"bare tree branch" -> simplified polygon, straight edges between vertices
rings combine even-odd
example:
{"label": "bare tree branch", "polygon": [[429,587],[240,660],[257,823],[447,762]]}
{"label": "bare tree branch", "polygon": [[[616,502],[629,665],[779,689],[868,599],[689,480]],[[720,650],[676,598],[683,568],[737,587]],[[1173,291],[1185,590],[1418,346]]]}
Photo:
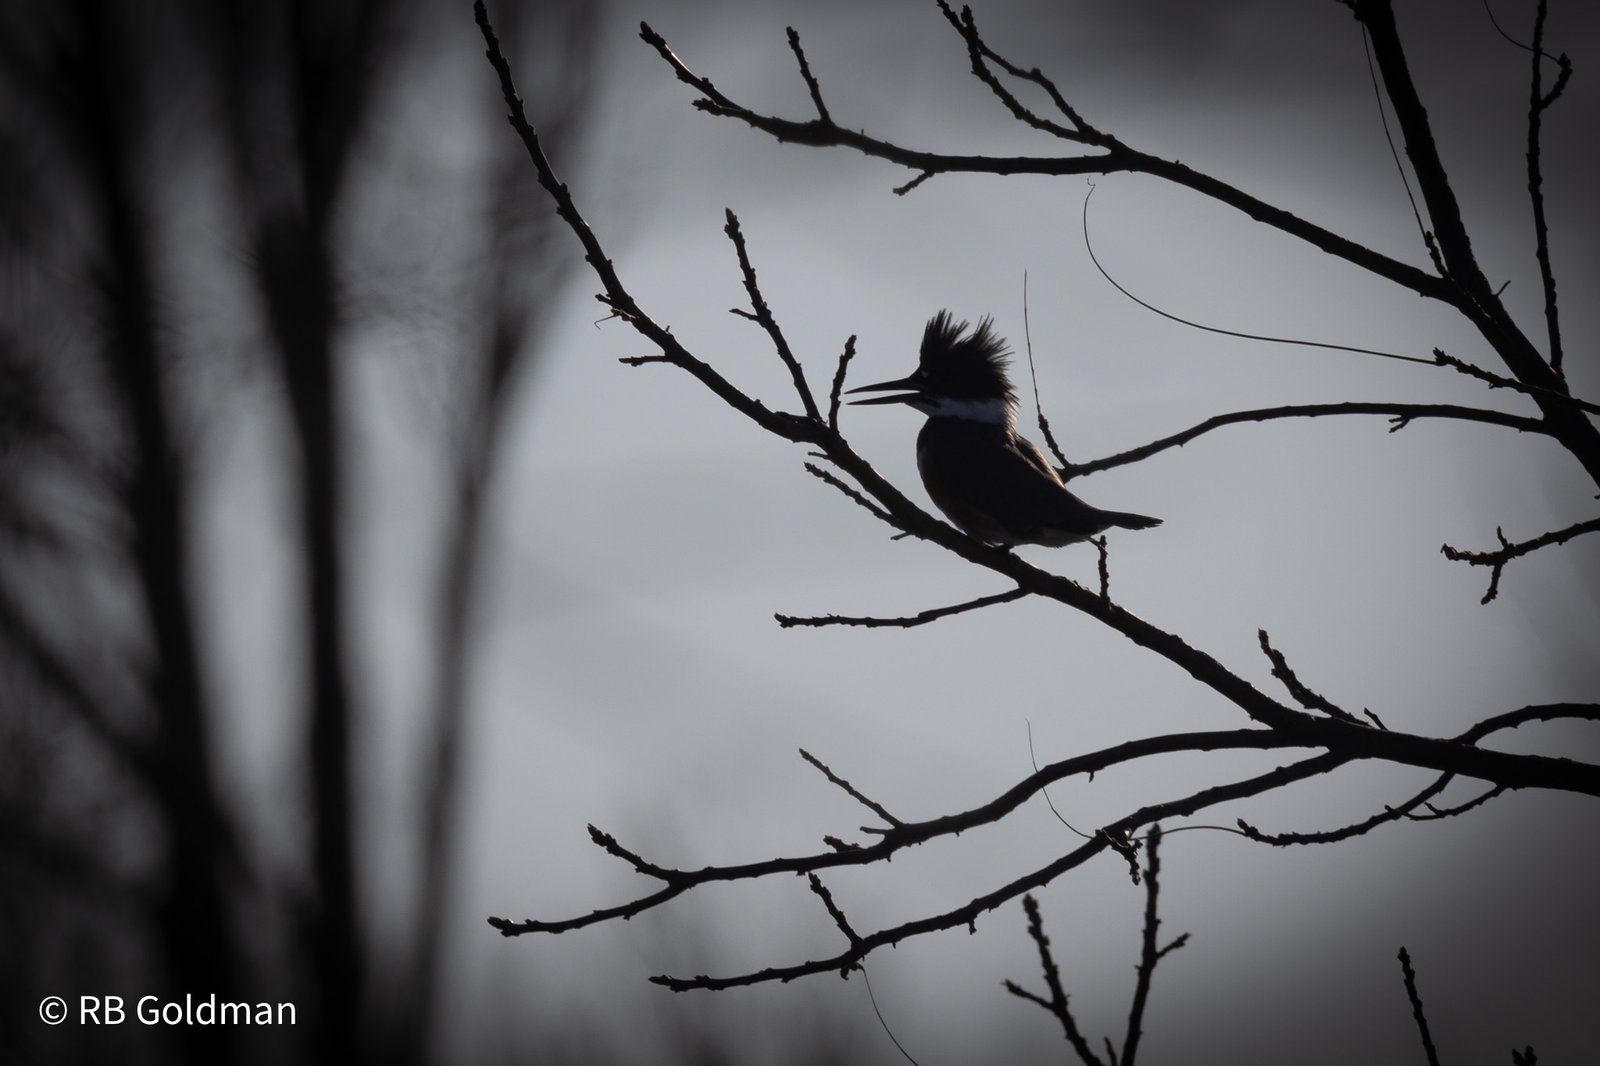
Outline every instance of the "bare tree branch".
{"label": "bare tree branch", "polygon": [[[815,873],[809,873],[808,878],[809,887],[822,901],[831,918],[852,945],[858,944],[861,939],[834,900],[830,892]],[[846,976],[850,969],[846,968],[842,973]]]}
{"label": "bare tree branch", "polygon": [[735,246],[744,283],[752,304],[755,319],[768,334],[778,355],[790,373],[796,392],[804,407],[807,417],[814,421],[820,421],[821,417],[802,369],[786,340],[760,290],[755,271],[750,261],[739,221],[732,210],[728,208],[725,212],[726,218],[725,231]]}
{"label": "bare tree branch", "polygon": [[819,119],[824,122],[832,122],[831,117],[821,95],[820,84],[812,72],[801,45],[798,32],[791,26],[786,28],[788,42],[796,58],[801,73],[818,113]]}
{"label": "bare tree branch", "polygon": [[1441,552],[1451,561],[1465,561],[1471,566],[1491,566],[1491,577],[1489,586],[1480,603],[1487,604],[1497,597],[1500,578],[1504,567],[1509,561],[1547,546],[1561,544],[1583,534],[1600,531],[1600,518],[1594,518],[1552,531],[1522,542],[1512,543],[1505,538],[1501,529],[1497,527],[1496,536],[1502,546],[1498,549],[1480,552],[1456,548],[1446,544],[1441,547]]}
{"label": "bare tree branch", "polygon": [[[1015,118],[1034,128],[1070,142],[1109,148],[1116,146],[1116,142],[1083,121],[1081,117],[1066,101],[1054,84],[1036,68],[1026,72],[1000,57],[981,39],[970,6],[964,6],[959,17],[945,0],[937,0],[938,6],[947,19],[967,43],[973,74],[984,82]],[[1036,114],[1025,106],[1004,86],[987,65],[988,60],[994,61],[1013,76],[1031,81],[1043,89],[1072,124],[1070,129]]]}
{"label": "bare tree branch", "polygon": [[1458,816],[1474,809],[1503,794],[1506,790],[1498,785],[1481,793],[1477,796],[1461,804],[1447,808],[1440,808],[1431,803],[1424,804],[1429,814],[1417,814],[1409,813],[1405,816],[1410,820],[1417,821],[1437,820]]}
{"label": "bare tree branch", "polygon": [[835,474],[812,463],[805,463],[804,468],[814,476],[837,489],[848,498],[866,510],[876,518],[894,527],[899,528],[893,517],[886,511],[847,484]]}
{"label": "bare tree branch", "polygon": [[1091,542],[1096,546],[1098,555],[1097,566],[1100,596],[1103,601],[1110,602],[1109,585],[1108,539],[1104,534],[1096,538],[1091,538]]}
{"label": "bare tree branch", "polygon": [[1146,837],[1145,887],[1146,899],[1140,961],[1137,970],[1137,978],[1120,1061],[1121,1066],[1134,1066],[1141,1037],[1143,1018],[1155,969],[1161,958],[1182,947],[1188,942],[1189,934],[1184,933],[1164,946],[1158,947],[1157,936],[1160,924],[1158,912],[1161,828],[1158,824],[1152,826]]}
{"label": "bare tree branch", "polygon": [[1442,774],[1416,795],[1398,806],[1389,807],[1365,820],[1332,830],[1304,833],[1265,833],[1243,818],[1236,820],[1240,831],[1251,840],[1276,846],[1303,845],[1333,843],[1365,834],[1381,825],[1407,817],[1410,812],[1440,793],[1455,777],[1450,774]]}
{"label": "bare tree branch", "polygon": [[846,379],[848,367],[855,354],[856,336],[852,334],[847,340],[838,362],[836,372],[830,389],[828,423],[830,430],[838,432],[838,415],[840,406],[842,389]]}
{"label": "bare tree branch", "polygon": [[[1158,754],[1224,750],[1267,750],[1304,746],[1268,729],[1238,730],[1164,735],[1132,741],[1046,765],[988,803],[961,813],[915,822],[899,822],[811,758],[812,763],[892,825],[877,843],[863,847],[843,846],[836,840],[830,852],[729,866],[684,870],[661,867],[622,847],[614,837],[591,826],[588,831],[598,847],[628,863],[635,870],[667,884],[665,889],[626,904],[561,921],[489,919],[489,923],[508,937],[531,932],[561,932],[620,917],[629,917],[662,904],[697,884],[757,878],[782,873],[806,873],[839,866],[866,865],[890,858],[903,849],[998,821],[1051,783],[1073,776],[1091,776],[1111,766],[1142,760]],[[1600,721],[1600,704],[1554,704],[1525,707],[1478,723],[1453,741],[1458,744],[1474,743],[1492,732],[1530,722],[1570,719]],[[1147,808],[1092,835],[1096,851],[1113,846],[1131,830],[1155,820],[1189,813],[1228,797],[1213,789],[1167,804]],[[1352,756],[1329,754],[1282,769],[1284,784],[1303,779],[1314,765],[1319,774],[1350,761]],[[1257,794],[1250,788],[1267,777],[1221,789],[1239,789],[1238,796]]]}
{"label": "bare tree branch", "polygon": [[1019,588],[950,606],[925,610],[909,617],[852,617],[829,614],[821,616],[809,617],[775,614],[775,618],[782,627],[821,627],[834,625],[870,628],[894,627],[909,628],[926,624],[942,618],[1016,600],[1029,594],[1026,590]]}
{"label": "bare tree branch", "polygon": [[1105,1066],[1084,1037],[1072,1013],[1062,983],[1059,968],[1050,949],[1050,942],[1044,931],[1039,905],[1033,894],[1023,896],[1023,904],[1028,920],[1028,932],[1039,951],[1041,968],[1049,994],[1048,1000],[1030,992],[1010,980],[1003,981],[1003,987],[1012,994],[1041,1006],[1055,1017],[1061,1025],[1066,1039],[1085,1066]]}
{"label": "bare tree branch", "polygon": [[1429,1066],[1439,1066],[1439,1060],[1429,1029],[1420,997],[1417,990],[1415,976],[1407,950],[1403,946],[1399,949],[1398,957],[1401,964],[1404,982],[1408,998],[1412,1006],[1414,1018],[1418,1026],[1420,1037]]}
{"label": "bare tree branch", "polygon": [[1210,432],[1227,426],[1284,419],[1333,417],[1350,415],[1387,416],[1390,420],[1389,432],[1396,432],[1418,419],[1443,419],[1474,422],[1514,429],[1520,432],[1550,435],[1550,429],[1540,420],[1492,410],[1446,404],[1420,404],[1381,402],[1344,402],[1338,403],[1289,405],[1237,411],[1213,416],[1181,432],[1106,457],[1073,464],[1061,471],[1066,478],[1075,477],[1137,462],[1173,448],[1182,446]]}
{"label": "bare tree branch", "polygon": [[1400,177],[1418,229],[1436,271],[1442,276],[1447,273],[1434,236],[1424,222],[1390,127],[1384,95],[1379,83],[1372,52],[1370,36],[1363,26],[1363,45],[1369,76],[1376,100],[1381,123],[1387,144],[1397,172]]}
{"label": "bare tree branch", "polygon": [[1542,90],[1543,62],[1547,55],[1543,49],[1544,30],[1548,5],[1547,0],[1538,0],[1533,28],[1527,147],[1528,186],[1534,219],[1536,257],[1540,271],[1549,348],[1549,362],[1552,369],[1561,375],[1563,355],[1559,323],[1556,283],[1550,260],[1548,226],[1545,207],[1541,155],[1542,114],[1560,97],[1572,73],[1572,64],[1564,53],[1557,60],[1559,71],[1556,81],[1547,95]]}
{"label": "bare tree branch", "polygon": [[1338,707],[1303,683],[1288,665],[1285,657],[1271,645],[1267,632],[1263,629],[1258,631],[1259,642],[1262,650],[1272,664],[1272,675],[1279,679],[1297,702],[1308,709],[1318,711],[1338,719],[1365,727],[1355,716]]}
{"label": "bare tree branch", "polygon": [[770,432],[793,441],[816,442],[820,420],[770,410],[732,385],[711,367],[688,352],[670,331],[645,314],[623,285],[600,242],[576,208],[567,186],[559,180],[545,155],[538,134],[530,122],[482,0],[474,0],[475,17],[486,43],[486,54],[497,75],[509,111],[508,120],[523,143],[538,174],[540,184],[552,198],[558,215],[571,228],[584,250],[586,259],[604,288],[596,298],[660,349],[660,359],[686,370],[732,408]]}
{"label": "bare tree branch", "polygon": [[1460,735],[1459,739],[1466,742],[1475,743],[1494,732],[1538,721],[1549,722],[1563,720],[1584,720],[1600,722],[1600,704],[1557,703],[1532,705],[1491,717],[1475,724]]}
{"label": "bare tree branch", "polygon": [[[717,89],[710,80],[694,73],[648,24],[641,24],[641,36],[667,62],[679,79],[703,95],[694,105],[709,114],[735,118],[784,142],[816,147],[845,147],[924,173],[970,173],[1055,175],[1142,172],[1174,182],[1237,209],[1257,221],[1263,222],[1420,294],[1448,302],[1454,298],[1453,289],[1438,278],[1345,238],[1181,163],[1152,156],[1117,142],[1105,154],[1088,157],[1055,157],[952,155],[908,149],[820,119],[801,122],[763,115],[741,106]],[[896,191],[905,191],[925,178],[920,178]]]}
{"label": "bare tree branch", "polygon": [[838,955],[782,967],[772,967],[728,977],[702,975],[686,978],[661,975],[650,980],[676,992],[694,989],[717,990],[776,981],[786,982],[810,974],[837,971],[856,963],[878,947],[891,946],[910,937],[962,927],[975,928],[976,918],[1027,892],[1048,883],[1113,846],[1112,841],[1125,838],[1132,830],[1165,818],[1183,816],[1216,804],[1271,791],[1297,781],[1322,774],[1348,761],[1343,757],[1324,754],[1237,782],[1201,790],[1183,798],[1141,808],[1110,825],[1064,857],[953,910],[870,933]]}
{"label": "bare tree branch", "polygon": [[891,814],[881,805],[867,797],[846,780],[834,773],[828,766],[804,749],[799,749],[799,754],[809,763],[823,773],[826,778],[881,818],[889,825],[898,828],[906,824]]}
{"label": "bare tree branch", "polygon": [[[1520,383],[1560,395],[1566,392],[1565,383],[1515,323],[1487,279],[1473,251],[1466,224],[1409,68],[1389,0],[1352,0],[1348,5],[1371,38],[1374,54],[1427,209],[1455,297],[1450,301],[1477,329]],[[1591,479],[1600,485],[1600,431],[1570,406],[1540,390],[1531,392],[1553,430],[1585,468]]]}
{"label": "bare tree branch", "polygon": [[[1549,403],[1592,414],[1600,414],[1600,404],[1569,394],[1564,384],[1560,388],[1534,384],[1497,374],[1455,357],[1435,347],[1434,354],[1435,362],[1452,368],[1466,375],[1485,382],[1493,389],[1504,388],[1519,392],[1543,403]],[[1554,434],[1553,429],[1546,429]]]}
{"label": "bare tree branch", "polygon": [[[1464,813],[1500,795],[1505,789],[1497,786],[1456,808],[1438,809],[1429,802],[1454,780],[1454,774],[1445,773],[1412,798],[1394,807],[1385,807],[1383,811],[1363,821],[1336,829],[1311,833],[1267,834],[1242,819],[1237,822],[1241,832],[1251,839],[1277,846],[1336,842],[1366,833],[1380,825],[1406,818],[1419,820],[1431,817],[1411,813],[1419,806],[1426,806],[1434,817],[1449,817]],[[1600,704],[1555,704],[1532,705],[1481,720],[1457,737],[1463,743],[1475,743],[1494,732],[1537,721],[1582,720],[1600,722]]]}
{"label": "bare tree branch", "polygon": [[1063,469],[1071,466],[1055,437],[1048,419],[1043,412],[1038,387],[1036,370],[1031,340],[1031,329],[1028,310],[1028,275],[1024,271],[1023,280],[1023,315],[1025,346],[1031,385],[1035,406],[1037,424],[1051,453]]}
{"label": "bare tree branch", "polygon": [[590,826],[591,839],[606,852],[624,860],[635,869],[665,883],[674,891],[657,893],[621,906],[597,911],[578,918],[554,922],[490,918],[490,924],[508,936],[531,932],[559,932],[619,917],[628,917],[663,903],[689,887],[703,883],[749,879],[781,873],[806,873],[834,867],[866,865],[890,858],[902,849],[993,823],[1017,808],[1049,784],[1068,777],[1091,775],[1109,767],[1165,753],[1248,749],[1269,750],[1303,746],[1265,729],[1244,729],[1210,732],[1169,734],[1132,741],[1047,765],[987,803],[967,811],[919,822],[898,822],[874,844],[858,848],[838,848],[819,854],[696,870],[679,870],[660,867],[621,847],[612,836]]}

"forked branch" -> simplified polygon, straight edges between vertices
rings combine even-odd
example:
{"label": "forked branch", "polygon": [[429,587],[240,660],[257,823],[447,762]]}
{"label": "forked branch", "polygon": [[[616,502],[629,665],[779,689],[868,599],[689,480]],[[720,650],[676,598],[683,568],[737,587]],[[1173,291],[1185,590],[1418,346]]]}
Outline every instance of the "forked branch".
{"label": "forked branch", "polygon": [[[783,142],[815,147],[843,147],[908,168],[917,176],[898,191],[905,192],[933,174],[960,173],[1071,175],[1141,172],[1174,182],[1234,208],[1251,217],[1420,294],[1449,302],[1455,291],[1439,277],[1382,254],[1174,160],[1167,160],[1136,150],[1084,124],[1078,131],[1057,125],[1058,135],[1106,149],[1100,154],[1088,156],[1010,156],[956,155],[907,148],[836,123],[831,117],[800,121],[759,113],[736,102],[705,77],[694,72],[648,24],[641,23],[640,36],[662,57],[680,81],[702,94],[693,106],[709,114],[734,118]],[[1034,81],[1050,92],[1047,80],[1004,60],[1006,72]],[[1083,122],[1057,89],[1051,98],[1070,121]],[[966,40],[971,14],[966,9],[955,21]],[[980,60],[1003,62],[987,45],[980,45]]]}
{"label": "forked branch", "polygon": [[1487,566],[1491,568],[1490,583],[1480,603],[1487,604],[1497,597],[1502,570],[1509,561],[1545,547],[1564,543],[1584,534],[1600,531],[1600,517],[1573,524],[1521,542],[1512,543],[1505,537],[1501,528],[1497,527],[1496,536],[1500,543],[1500,548],[1481,552],[1456,548],[1446,544],[1441,547],[1442,554],[1452,561],[1462,561],[1474,566]]}
{"label": "forked branch", "polygon": [[1049,939],[1043,928],[1042,917],[1036,898],[1030,894],[1023,897],[1023,905],[1028,921],[1029,934],[1039,951],[1041,967],[1048,991],[1048,998],[1037,995],[1008,979],[1003,982],[1003,987],[1012,994],[1042,1007],[1057,1019],[1069,1044],[1085,1066],[1106,1066],[1083,1035],[1072,1012],[1063,986],[1059,967],[1054,958]]}

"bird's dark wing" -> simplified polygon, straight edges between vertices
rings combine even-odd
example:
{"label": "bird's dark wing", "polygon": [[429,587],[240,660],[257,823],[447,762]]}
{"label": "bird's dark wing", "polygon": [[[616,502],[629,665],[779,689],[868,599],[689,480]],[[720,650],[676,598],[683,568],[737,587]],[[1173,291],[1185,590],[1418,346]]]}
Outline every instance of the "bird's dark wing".
{"label": "bird's dark wing", "polygon": [[1005,426],[952,419],[929,419],[918,439],[919,469],[931,499],[959,528],[987,542],[1005,545],[1027,543],[1057,545],[1085,539],[1116,523],[1112,515],[1082,502],[1064,487],[1056,472],[1036,446],[1010,432]]}
{"label": "bird's dark wing", "polygon": [[1008,439],[1009,445],[1020,454],[1022,458],[1052,481],[1064,485],[1058,472],[1044,452],[1031,441],[1012,432]]}
{"label": "bird's dark wing", "polygon": [[[1023,457],[1057,484],[1062,485],[1062,493],[1077,506],[1068,508],[1060,517],[1067,525],[1061,530],[1069,534],[1081,526],[1095,525],[1094,533],[1112,527],[1135,529],[1147,529],[1161,524],[1163,520],[1133,513],[1102,510],[1084,503],[1065,488],[1058,471],[1040,448],[1028,439],[1012,434],[1009,442]],[[1048,539],[1040,543],[1051,543]]]}

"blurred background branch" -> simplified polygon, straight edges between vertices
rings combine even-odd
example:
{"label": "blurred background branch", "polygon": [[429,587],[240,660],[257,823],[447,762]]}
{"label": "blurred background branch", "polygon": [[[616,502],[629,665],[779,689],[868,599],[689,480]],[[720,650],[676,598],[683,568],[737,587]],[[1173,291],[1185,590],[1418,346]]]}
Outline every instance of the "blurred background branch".
{"label": "blurred background branch", "polygon": [[[11,4],[1,18],[0,173],[0,405],[0,630],[8,714],[1,799],[7,913],[30,916],[9,931],[6,956],[29,990],[179,994],[298,1004],[297,1028],[244,1034],[225,1025],[102,1035],[70,1024],[46,1033],[8,1016],[4,1042],[26,1060],[434,1062],[447,956],[439,949],[460,875],[461,766],[473,715],[473,651],[492,544],[486,536],[514,395],[527,385],[570,261],[550,246],[545,221],[521,209],[532,182],[505,138],[490,136],[470,33],[450,3],[125,3]],[[400,396],[427,464],[412,490],[435,496],[429,564],[382,580],[427,586],[431,693],[415,709],[381,706],[364,670],[381,601],[361,563],[393,536],[367,522],[375,428]],[[598,4],[543,4],[507,31],[550,59],[539,85],[551,141],[576,152],[589,106]],[[267,603],[226,600],[233,574],[263,572],[262,542],[281,544],[282,627],[248,634],[282,657],[265,679],[240,672],[236,643]],[[414,137],[418,109],[449,116],[454,141]],[[415,758],[396,787],[380,757],[397,744]],[[262,526],[219,539],[219,515],[258,514]],[[374,361],[401,389],[372,386]]]}

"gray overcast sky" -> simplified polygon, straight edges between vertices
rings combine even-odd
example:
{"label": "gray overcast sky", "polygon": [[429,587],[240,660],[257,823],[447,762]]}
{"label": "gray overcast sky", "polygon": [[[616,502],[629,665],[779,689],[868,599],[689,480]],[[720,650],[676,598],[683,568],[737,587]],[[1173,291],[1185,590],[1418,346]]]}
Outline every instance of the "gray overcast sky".
{"label": "gray overcast sky", "polygon": [[[665,864],[696,866],[816,850],[824,832],[852,836],[863,815],[795,756],[804,745],[906,819],[945,813],[992,798],[1029,771],[1028,727],[1040,762],[1163,731],[1240,726],[1237,713],[1121,638],[1065,610],[1021,602],[910,631],[779,630],[772,612],[902,615],[1001,589],[998,578],[887,530],[801,469],[802,452],[765,439],[681,372],[614,361],[648,349],[620,322],[603,323],[587,275],[567,289],[551,354],[524,397],[479,660],[470,885],[455,936],[457,1037],[578,1011],[608,1020],[621,1047],[684,1037],[657,1007],[733,1031],[793,1025],[793,1008],[849,1020],[849,1062],[897,1062],[856,979],[676,999],[643,982],[653,972],[732,972],[836,952],[838,935],[799,882],[710,890],[622,926],[501,944],[482,915],[562,917],[634,896],[646,886],[587,842],[588,821]],[[811,108],[783,37],[795,25],[837,120],[900,143],[957,151],[1055,151],[1018,128],[968,71],[963,46],[930,3],[635,3],[614,5],[602,26],[596,124],[583,159],[555,159],[636,297],[704,359],[772,406],[793,407],[783,371],[755,326],[726,312],[745,301],[720,212],[738,211],[768,299],[819,389],[848,334],[859,336],[855,381],[904,375],[929,314],[990,315],[1020,349],[1024,271],[1040,390],[1070,457],[1108,455],[1227,410],[1279,403],[1374,398],[1519,406],[1440,369],[1200,334],[1140,310],[1096,275],[1082,243],[1082,179],[936,177],[902,199],[889,191],[911,176],[877,161],[777,144],[738,124],[705,116],[635,32],[642,17],[733,98],[799,118]],[[1484,427],[1418,424],[1391,436],[1380,418],[1239,428],[1075,485],[1093,503],[1163,516],[1162,528],[1114,538],[1112,576],[1117,600],[1276,692],[1255,636],[1264,627],[1314,688],[1407,730],[1437,733],[1528,702],[1595,697],[1596,546],[1580,543],[1516,563],[1496,604],[1479,607],[1485,575],[1442,559],[1438,545],[1487,546],[1497,525],[1521,538],[1591,515],[1579,470],[1543,444]],[[1571,1063],[1600,1048],[1600,941],[1593,802],[1516,794],[1458,821],[1395,828],[1336,847],[1274,851],[1217,831],[1173,835],[1166,850],[1165,932],[1195,939],[1161,968],[1146,1027],[1151,1062],[1412,1061],[1417,1047],[1393,954],[1410,946],[1445,1061],[1501,1061],[1514,1044]],[[1051,74],[1088,118],[1135,145],[1207,171],[1392,255],[1427,262],[1381,128],[1357,26],[1338,3],[982,3],[975,12],[996,49]],[[1169,311],[1229,328],[1482,361],[1489,356],[1451,316],[1191,194],[1123,175],[1098,181],[1090,218],[1097,251],[1120,281]],[[1535,323],[1539,298],[1522,169],[1527,63],[1469,2],[1398,4],[1415,69],[1480,249],[1524,323]],[[1041,984],[1015,904],[961,933],[912,942],[870,960],[876,998],[898,1037],[926,1064],[1051,1058],[1063,1050],[1049,1018],[1001,992],[1001,977]],[[1549,41],[1579,64],[1569,95],[1548,118],[1548,188],[1574,387],[1597,395],[1595,124],[1600,45],[1592,4],[1555,3]],[[1074,846],[1040,802],[1003,825],[828,881],[858,928],[873,928],[953,906]],[[1141,895],[1110,858],[1040,893],[1080,1021],[1095,1034],[1120,1032],[1135,959]],[[1309,830],[1364,816],[1421,788],[1421,775],[1358,767],[1262,804],[1210,811],[1204,822]],[[1271,761],[1170,761],[1057,789],[1054,802],[1080,828]],[[918,500],[911,411],[851,410],[844,426],[860,451]],[[415,518],[400,402],[372,522],[393,529]],[[463,108],[486,107],[470,24],[437,46],[462,51]],[[1085,583],[1094,580],[1094,551],[1081,547],[1023,554]],[[1539,748],[1600,758],[1594,731],[1545,729]],[[396,658],[419,633],[398,621],[379,627],[373,654]],[[405,617],[404,592],[375,591],[373,618]],[[1511,33],[1527,34],[1528,4],[1494,6]],[[488,136],[508,135],[491,111],[460,119]],[[414,687],[401,670],[384,683],[402,709]]]}

